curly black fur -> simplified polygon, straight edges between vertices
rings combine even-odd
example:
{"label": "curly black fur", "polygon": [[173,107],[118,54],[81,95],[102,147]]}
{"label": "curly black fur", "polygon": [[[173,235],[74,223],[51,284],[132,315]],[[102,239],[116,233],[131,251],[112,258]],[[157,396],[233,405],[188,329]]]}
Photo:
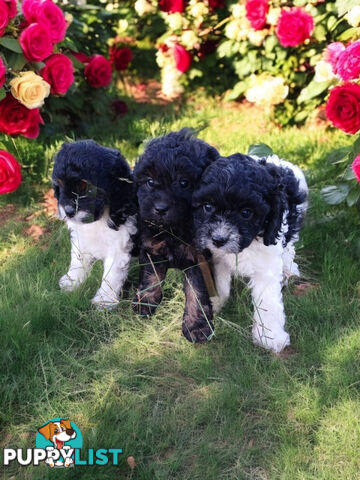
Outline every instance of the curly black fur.
{"label": "curly black fur", "polygon": [[138,295],[133,304],[136,311],[143,315],[151,315],[162,299],[161,284],[165,277],[168,268],[172,267],[186,270],[185,290],[186,298],[185,312],[183,320],[183,333],[189,341],[206,341],[211,334],[213,327],[211,323],[212,313],[211,305],[207,291],[192,245],[194,234],[192,227],[192,209],[191,205],[193,191],[204,169],[219,157],[217,150],[194,136],[192,131],[187,128],[150,141],[134,169],[134,176],[139,204],[139,223],[141,248],[140,257],[141,269]]}
{"label": "curly black fur", "polygon": [[263,241],[266,246],[276,244],[280,236],[283,223],[287,223],[288,229],[284,239],[285,245],[300,230],[302,216],[296,208],[306,200],[307,193],[300,190],[299,183],[291,169],[277,166],[263,159],[258,161],[248,156],[240,154],[235,154],[226,158],[222,158],[212,164],[205,170],[198,188],[193,194],[194,221],[197,240],[197,245],[202,249],[206,248],[210,239],[219,248],[232,253],[237,253],[248,247],[254,238],[263,236]]}
{"label": "curly black fur", "polygon": [[137,211],[137,201],[130,168],[123,156],[115,149],[103,147],[92,140],[83,140],[75,142],[63,144],[56,156],[52,176],[53,185],[55,196],[68,218],[72,218],[79,212],[83,212],[82,221],[96,221],[102,216],[106,208],[109,208],[109,227],[117,230],[120,225],[124,223],[130,215],[134,215]]}

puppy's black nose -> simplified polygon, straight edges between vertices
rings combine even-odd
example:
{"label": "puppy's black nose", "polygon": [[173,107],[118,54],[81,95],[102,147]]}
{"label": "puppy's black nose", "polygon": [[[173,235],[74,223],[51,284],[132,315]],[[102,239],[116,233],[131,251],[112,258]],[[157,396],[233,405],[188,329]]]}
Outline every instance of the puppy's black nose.
{"label": "puppy's black nose", "polygon": [[64,208],[65,212],[68,217],[73,217],[75,214],[75,209],[74,207],[70,205],[66,205]]}
{"label": "puppy's black nose", "polygon": [[212,239],[213,244],[217,247],[220,247],[226,244],[229,238],[228,237],[224,237],[215,235],[211,237]]}
{"label": "puppy's black nose", "polygon": [[154,205],[155,210],[157,214],[161,215],[165,215],[169,208],[166,204],[162,203],[158,203]]}

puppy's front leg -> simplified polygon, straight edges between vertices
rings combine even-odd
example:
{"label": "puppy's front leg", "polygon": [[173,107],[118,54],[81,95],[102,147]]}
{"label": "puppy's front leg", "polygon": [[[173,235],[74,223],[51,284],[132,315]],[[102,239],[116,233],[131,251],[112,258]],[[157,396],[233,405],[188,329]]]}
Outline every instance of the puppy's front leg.
{"label": "puppy's front leg", "polygon": [[228,298],[230,294],[231,282],[231,270],[228,264],[220,259],[214,259],[213,266],[214,277],[217,293],[218,295],[215,297],[211,297],[212,306],[215,313],[219,312]]}
{"label": "puppy's front leg", "polygon": [[72,291],[79,287],[87,278],[91,269],[94,260],[93,256],[89,254],[82,251],[78,242],[72,239],[71,248],[71,261],[68,272],[60,278],[59,283],[60,288],[66,291]]}
{"label": "puppy's front leg", "polygon": [[185,293],[185,309],[183,317],[182,331],[186,339],[193,343],[197,342],[201,343],[210,340],[214,333],[214,326],[212,322],[212,307],[205,282],[201,271],[198,265],[190,267],[184,271],[185,275],[184,287]]}
{"label": "puppy's front leg", "polygon": [[140,267],[139,285],[136,296],[133,298],[132,307],[135,312],[143,316],[149,316],[153,314],[160,303],[162,299],[162,283],[165,279],[168,268],[168,260],[157,256],[151,256],[146,250],[141,249],[139,257]]}
{"label": "puppy's front leg", "polygon": [[276,353],[282,351],[290,342],[289,334],[285,330],[285,316],[281,290],[282,288],[283,269],[281,258],[278,258],[273,262],[271,271],[263,272],[256,272],[251,276],[250,283],[251,291],[254,307],[254,322],[252,330],[253,342]]}
{"label": "puppy's front leg", "polygon": [[119,295],[122,287],[126,279],[131,258],[130,254],[126,253],[127,254],[118,254],[117,258],[106,258],[104,262],[104,271],[101,285],[92,301],[92,302],[99,310],[109,310],[115,307],[119,300]]}

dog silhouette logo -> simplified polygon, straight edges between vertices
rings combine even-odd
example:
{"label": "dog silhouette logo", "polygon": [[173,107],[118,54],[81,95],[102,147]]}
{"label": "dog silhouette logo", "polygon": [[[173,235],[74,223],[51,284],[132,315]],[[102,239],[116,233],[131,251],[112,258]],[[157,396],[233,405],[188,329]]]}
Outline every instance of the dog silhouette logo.
{"label": "dog silhouette logo", "polygon": [[83,441],[81,433],[76,424],[68,419],[60,418],[55,418],[46,422],[39,428],[36,437],[36,447],[39,448],[45,449],[47,453],[47,457],[45,461],[50,467],[69,467],[74,465],[74,461],[73,457],[74,449],[81,449]]}

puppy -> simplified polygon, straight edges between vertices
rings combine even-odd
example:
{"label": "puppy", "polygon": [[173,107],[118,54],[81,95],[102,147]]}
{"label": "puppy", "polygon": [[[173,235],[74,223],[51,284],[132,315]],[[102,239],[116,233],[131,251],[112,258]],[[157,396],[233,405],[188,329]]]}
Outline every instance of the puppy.
{"label": "puppy", "polygon": [[191,205],[193,190],[204,169],[220,156],[215,148],[196,138],[188,128],[151,140],[135,167],[134,176],[139,205],[140,261],[140,276],[138,292],[133,302],[133,309],[142,315],[150,315],[154,313],[162,298],[162,284],[170,267],[182,269],[185,274],[185,309],[182,326],[182,331],[187,340],[194,342],[204,342],[212,337],[213,331],[211,303],[195,250],[192,245],[194,233],[192,227],[192,214]]}
{"label": "puppy", "polygon": [[[65,419],[61,419],[60,421],[53,422],[51,421],[42,427],[38,429],[38,432],[44,436],[46,440],[50,440],[52,442],[55,449],[60,450],[64,448],[64,444],[69,441],[76,437],[76,433],[73,429],[69,420]],[[50,458],[45,461],[52,467],[56,465],[62,466],[63,465],[62,461],[58,461],[55,465],[54,459]],[[66,457],[64,466],[66,467],[70,466],[73,462],[72,457]],[[46,447],[50,449],[52,447]]]}
{"label": "puppy", "polygon": [[59,281],[60,288],[69,291],[74,290],[86,280],[93,264],[97,260],[103,260],[104,270],[101,286],[92,301],[99,309],[112,308],[118,303],[120,291],[127,276],[133,245],[133,237],[136,233],[136,220],[137,204],[130,169],[126,161],[117,150],[103,147],[91,140],[84,140],[76,142],[64,144],[56,155],[52,178],[55,197],[58,201],[59,217],[65,221],[70,231],[71,245],[71,260],[69,270]]}
{"label": "puppy", "polygon": [[282,296],[282,285],[290,275],[299,275],[298,267],[294,261],[295,251],[294,247],[307,206],[308,188],[302,171],[297,167],[274,156],[263,159],[253,158],[240,154],[217,160],[207,168],[193,197],[194,219],[196,238],[196,243],[201,250],[211,252],[216,287],[218,296],[212,299],[214,311],[219,311],[230,294],[231,275],[240,275],[248,278],[254,306],[254,319],[252,334],[254,343],[278,353],[291,342],[285,328],[285,317]]}

